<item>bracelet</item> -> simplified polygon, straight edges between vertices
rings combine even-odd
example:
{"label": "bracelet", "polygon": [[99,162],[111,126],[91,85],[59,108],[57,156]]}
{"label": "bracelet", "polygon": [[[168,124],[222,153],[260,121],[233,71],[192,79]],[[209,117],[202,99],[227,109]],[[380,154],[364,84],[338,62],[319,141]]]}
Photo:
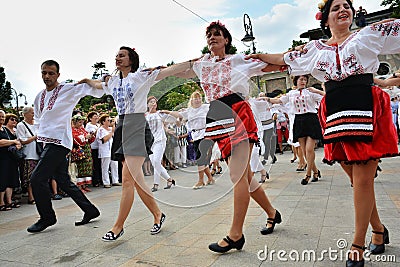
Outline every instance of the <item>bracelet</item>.
{"label": "bracelet", "polygon": [[192,67],[192,60],[189,60],[189,64],[191,70]]}
{"label": "bracelet", "polygon": [[397,77],[396,73],[393,73],[393,78],[397,78]]}

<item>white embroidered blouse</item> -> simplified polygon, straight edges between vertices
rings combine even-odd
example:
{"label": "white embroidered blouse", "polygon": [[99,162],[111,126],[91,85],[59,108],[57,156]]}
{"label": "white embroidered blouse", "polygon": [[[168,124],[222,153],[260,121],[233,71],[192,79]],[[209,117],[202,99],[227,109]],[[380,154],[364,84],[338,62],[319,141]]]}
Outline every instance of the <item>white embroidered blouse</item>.
{"label": "white embroidered blouse", "polygon": [[282,101],[283,105],[289,104],[289,113],[296,114],[317,113],[317,104],[322,100],[322,96],[316,93],[311,92],[307,89],[300,89],[292,90],[286,94],[281,96],[279,99]]}
{"label": "white embroidered blouse", "polygon": [[103,90],[93,88],[86,84],[80,84],[76,85],[71,83],[62,83],[49,92],[45,89],[40,92],[36,97],[34,103],[34,123],[37,133],[37,140],[46,143],[51,143],[63,146],[69,149],[72,149],[73,143],[71,123],[71,118],[73,109],[82,97],[89,95],[100,98],[104,94]]}
{"label": "white embroidered blouse", "polygon": [[293,75],[297,75],[310,74],[320,81],[324,82],[332,80],[339,81],[344,79],[351,75],[370,73],[374,73],[378,70],[379,64],[378,55],[383,54],[393,54],[400,53],[400,19],[386,23],[372,26],[368,26],[357,32],[352,33],[340,46],[327,45],[321,40],[311,41],[303,48],[304,52],[294,51],[284,55],[284,61],[289,67],[289,72]]}
{"label": "white embroidered blouse", "polygon": [[207,102],[218,99],[224,96],[234,93],[241,93],[245,98],[249,93],[249,81],[250,77],[266,74],[260,70],[265,67],[267,64],[255,59],[246,60],[244,59],[245,55],[241,54],[228,55],[223,59],[219,60],[219,57],[213,57],[209,54],[205,54],[202,58],[193,63],[193,69],[200,80],[203,91],[204,90]]}
{"label": "white embroidered blouse", "polygon": [[117,76],[112,76],[109,80],[107,86],[103,81],[102,85],[105,92],[112,95],[114,99],[116,105],[117,111],[119,115],[137,113],[145,113],[147,110],[147,96],[150,89],[153,85],[157,83],[156,79],[160,70],[155,70],[150,74],[146,71],[139,70],[133,73],[129,73],[127,77],[123,78],[122,80]]}

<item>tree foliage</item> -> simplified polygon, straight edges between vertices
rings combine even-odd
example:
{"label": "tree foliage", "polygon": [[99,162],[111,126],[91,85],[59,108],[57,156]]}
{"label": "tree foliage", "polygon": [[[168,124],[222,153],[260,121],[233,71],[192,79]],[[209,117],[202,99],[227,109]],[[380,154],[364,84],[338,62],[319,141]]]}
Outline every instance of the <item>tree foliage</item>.
{"label": "tree foliage", "polygon": [[306,44],[308,42],[305,42],[301,40],[292,40],[292,44],[291,48],[287,49],[289,50],[294,49],[298,46]]}
{"label": "tree foliage", "polygon": [[[201,88],[196,81],[187,81],[173,88],[166,93],[161,96],[158,101],[158,109],[177,110],[187,107],[190,96],[193,92],[197,90],[202,92]],[[171,78],[176,78],[174,77],[168,77]]]}
{"label": "tree foliage", "polygon": [[381,4],[381,6],[390,6],[388,7],[393,8],[393,11],[392,16],[396,18],[400,18],[400,0],[383,0]]}
{"label": "tree foliage", "polygon": [[6,79],[5,69],[2,67],[0,67],[0,105],[3,109],[4,108],[3,103],[11,100],[12,98],[11,83],[8,81]]}

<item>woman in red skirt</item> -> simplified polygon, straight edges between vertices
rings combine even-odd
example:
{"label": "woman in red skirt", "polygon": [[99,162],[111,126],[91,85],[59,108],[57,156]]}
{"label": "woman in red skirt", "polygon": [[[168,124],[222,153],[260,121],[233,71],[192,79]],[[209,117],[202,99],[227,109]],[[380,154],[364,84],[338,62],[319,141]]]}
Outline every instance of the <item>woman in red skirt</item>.
{"label": "woman in red skirt", "polygon": [[[248,58],[259,59],[274,65],[289,65],[291,74],[296,75],[310,73],[319,80],[325,82],[326,96],[322,101],[319,111],[319,116],[323,133],[325,163],[332,164],[338,161],[353,183],[355,215],[355,231],[352,248],[345,266],[364,266],[363,256],[366,232],[370,223],[373,230],[372,240],[369,245],[369,249],[372,254],[382,254],[385,250],[385,244],[389,244],[389,232],[381,222],[378,213],[375,199],[374,186],[374,178],[379,158],[398,156],[397,135],[391,119],[391,112],[389,95],[373,85],[373,75],[378,69],[379,65],[378,54],[396,54],[400,52],[399,20],[390,21],[368,26],[354,33],[350,31],[355,11],[350,0],[328,0],[320,3],[317,19],[321,19],[321,27],[325,34],[330,37],[327,41],[319,40],[311,41],[300,51],[296,51],[285,54],[274,54],[252,55]],[[274,68],[270,65],[269,70]]]}
{"label": "woman in red skirt", "polygon": [[245,60],[245,55],[237,54],[229,54],[232,38],[225,26],[218,21],[210,24],[206,30],[207,44],[210,52],[194,62],[192,68],[186,72],[186,77],[198,76],[207,101],[210,105],[206,120],[206,128],[204,144],[200,143],[199,147],[205,151],[212,146],[213,142],[217,142],[223,159],[227,159],[231,178],[234,185],[234,210],[233,221],[228,235],[218,242],[209,245],[209,249],[215,252],[224,253],[232,249],[241,250],[244,244],[243,225],[251,196],[266,212],[268,216],[266,227],[261,230],[263,235],[272,233],[276,224],[281,222],[281,215],[271,204],[263,189],[256,179],[253,179],[253,174],[250,168],[249,163],[252,148],[254,143],[258,142],[257,129],[253,114],[249,105],[244,99],[249,93],[249,81],[250,77],[263,74],[262,69],[267,65],[259,60]]}

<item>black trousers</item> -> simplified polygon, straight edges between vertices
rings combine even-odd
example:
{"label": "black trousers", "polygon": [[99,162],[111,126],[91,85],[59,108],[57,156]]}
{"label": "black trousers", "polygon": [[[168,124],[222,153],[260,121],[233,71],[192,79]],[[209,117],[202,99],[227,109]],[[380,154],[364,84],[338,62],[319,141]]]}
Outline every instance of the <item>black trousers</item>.
{"label": "black trousers", "polygon": [[58,187],[68,194],[77,205],[85,212],[93,214],[97,209],[86,197],[76,185],[72,183],[68,171],[68,161],[66,157],[70,150],[60,145],[50,144],[46,144],[46,145],[38,163],[31,176],[31,183],[33,194],[36,204],[37,209],[41,219],[46,220],[52,220],[56,218],[55,212],[52,207],[50,189],[48,181],[52,179],[56,180]]}
{"label": "black trousers", "polygon": [[91,149],[91,151],[93,162],[93,169],[92,184],[94,185],[98,185],[102,184],[102,180],[101,165],[101,159],[98,158],[98,149]]}

